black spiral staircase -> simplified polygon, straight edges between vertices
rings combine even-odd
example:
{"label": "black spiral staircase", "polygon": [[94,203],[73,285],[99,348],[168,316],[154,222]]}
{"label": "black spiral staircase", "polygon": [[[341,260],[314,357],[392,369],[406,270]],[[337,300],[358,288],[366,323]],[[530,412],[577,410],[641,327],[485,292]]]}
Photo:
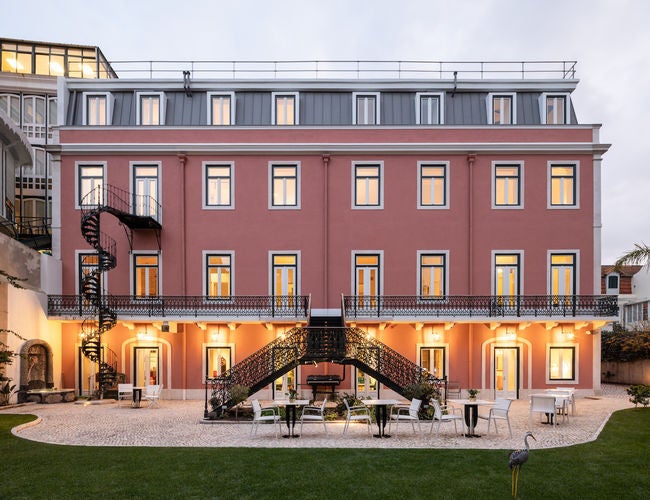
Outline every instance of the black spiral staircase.
{"label": "black spiral staircase", "polygon": [[157,207],[157,213],[144,215],[132,215],[129,201],[133,199],[133,206],[140,206],[129,192],[111,186],[103,186],[95,189],[88,193],[81,202],[81,231],[84,238],[97,252],[96,266],[83,278],[82,289],[83,298],[92,306],[93,314],[83,321],[81,346],[82,354],[98,366],[97,383],[100,398],[107,388],[115,384],[117,375],[117,367],[116,356],[105,354],[102,348],[101,336],[112,329],[117,321],[117,314],[108,307],[102,284],[102,274],[117,266],[116,249],[116,241],[100,231],[101,214],[106,212],[116,217],[127,227],[131,229],[137,228],[160,229],[158,221],[159,205],[148,200],[149,206]]}
{"label": "black spiral staircase", "polygon": [[[296,327],[232,367],[220,377],[208,379],[207,382],[211,388],[210,399],[206,398],[204,419],[215,419],[236,403],[231,397],[231,391],[236,385],[245,386],[252,395],[299,365],[314,362],[329,362],[355,366],[381,383],[403,396],[406,390],[411,384],[427,383],[432,384],[439,394],[443,394],[445,380],[434,378],[419,366],[381,342],[367,335],[365,331],[356,327],[343,327],[314,326],[310,327]],[[208,402],[211,408],[209,412]]]}

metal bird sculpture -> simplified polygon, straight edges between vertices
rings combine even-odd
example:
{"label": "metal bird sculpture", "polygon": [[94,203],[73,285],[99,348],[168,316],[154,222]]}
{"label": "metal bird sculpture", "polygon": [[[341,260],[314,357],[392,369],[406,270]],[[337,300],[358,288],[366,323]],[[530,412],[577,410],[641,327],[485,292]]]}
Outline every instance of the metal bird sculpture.
{"label": "metal bird sculpture", "polygon": [[524,437],[524,448],[513,451],[509,457],[509,467],[512,472],[512,494],[513,498],[517,498],[519,472],[520,472],[520,466],[528,460],[529,452],[529,447],[528,438],[536,439],[529,430]]}

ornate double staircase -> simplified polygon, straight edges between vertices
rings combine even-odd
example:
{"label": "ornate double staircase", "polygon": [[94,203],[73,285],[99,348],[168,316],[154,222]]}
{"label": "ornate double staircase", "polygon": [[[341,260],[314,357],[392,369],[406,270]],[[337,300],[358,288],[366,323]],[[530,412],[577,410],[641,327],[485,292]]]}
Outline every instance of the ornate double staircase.
{"label": "ornate double staircase", "polygon": [[101,214],[107,213],[116,217],[129,229],[139,228],[160,229],[158,221],[159,205],[152,200],[147,200],[149,206],[156,206],[156,214],[132,215],[130,206],[140,206],[130,193],[111,186],[103,186],[95,189],[88,193],[81,202],[81,231],[84,238],[97,252],[89,272],[84,276],[82,287],[83,298],[91,307],[92,314],[83,321],[81,346],[82,354],[98,366],[97,383],[100,394],[108,387],[115,383],[117,372],[116,356],[111,351],[102,349],[101,336],[115,326],[118,316],[108,305],[102,284],[102,275],[117,266],[116,250],[116,241],[100,231]]}
{"label": "ornate double staircase", "polygon": [[285,334],[235,365],[220,377],[207,379],[210,389],[210,397],[206,399],[204,418],[213,420],[236,403],[231,396],[232,389],[237,385],[245,386],[253,394],[299,365],[314,362],[329,362],[355,366],[389,388],[402,395],[410,385],[422,383],[432,384],[442,395],[445,383],[444,379],[435,379],[419,366],[381,342],[367,335],[365,331],[356,327],[345,327],[311,326],[294,328]]}

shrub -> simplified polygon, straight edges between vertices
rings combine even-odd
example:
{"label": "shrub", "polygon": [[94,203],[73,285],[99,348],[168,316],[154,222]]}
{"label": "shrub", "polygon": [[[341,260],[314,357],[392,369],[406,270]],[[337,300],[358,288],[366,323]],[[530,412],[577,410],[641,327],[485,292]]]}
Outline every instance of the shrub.
{"label": "shrub", "polygon": [[637,406],[641,404],[645,407],[647,407],[649,403],[650,399],[650,386],[643,384],[633,385],[630,388],[626,390],[627,394],[631,396],[629,400]]}

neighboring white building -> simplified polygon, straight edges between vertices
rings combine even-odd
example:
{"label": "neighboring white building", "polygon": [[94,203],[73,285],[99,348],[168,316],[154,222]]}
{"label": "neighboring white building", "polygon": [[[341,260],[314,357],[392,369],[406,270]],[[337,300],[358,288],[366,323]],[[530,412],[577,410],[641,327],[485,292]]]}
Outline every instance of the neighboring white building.
{"label": "neighboring white building", "polygon": [[[601,279],[602,293],[610,295],[618,295],[619,315],[619,324],[627,329],[633,329],[639,327],[648,320],[648,304],[650,300],[650,275],[648,266],[632,265],[623,267],[619,270],[615,270],[613,265],[603,265],[601,269]],[[605,329],[611,329],[611,325],[608,325]]]}

